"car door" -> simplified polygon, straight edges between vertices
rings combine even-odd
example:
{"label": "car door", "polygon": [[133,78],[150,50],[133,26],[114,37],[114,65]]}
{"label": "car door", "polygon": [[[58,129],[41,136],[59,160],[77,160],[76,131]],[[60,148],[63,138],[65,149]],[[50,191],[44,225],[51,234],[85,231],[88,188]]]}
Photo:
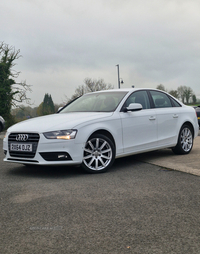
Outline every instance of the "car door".
{"label": "car door", "polygon": [[164,146],[165,147],[168,145],[175,144],[177,141],[177,135],[179,131],[180,127],[180,105],[174,100],[166,94],[162,92],[153,90],[148,92],[152,95],[152,97],[155,108],[157,120],[158,127],[158,146],[160,147]]}
{"label": "car door", "polygon": [[[155,110],[150,108],[150,103],[148,95],[144,89],[139,91],[133,92],[130,96],[126,101],[120,113],[122,124],[122,131],[123,139],[124,153],[128,154],[129,153],[133,153],[141,151],[148,151],[157,146],[157,122]],[[128,111],[129,112],[123,112],[124,108],[128,107],[132,103],[139,103],[143,106],[142,110],[132,112]]]}

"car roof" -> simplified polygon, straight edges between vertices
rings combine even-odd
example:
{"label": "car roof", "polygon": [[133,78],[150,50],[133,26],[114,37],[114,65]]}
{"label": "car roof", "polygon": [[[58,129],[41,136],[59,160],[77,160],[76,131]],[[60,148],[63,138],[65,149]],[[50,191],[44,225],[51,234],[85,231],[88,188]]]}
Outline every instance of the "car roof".
{"label": "car roof", "polygon": [[184,104],[176,98],[165,91],[154,88],[122,88],[118,89],[115,89],[103,90],[87,93],[82,96],[89,94],[105,93],[122,92],[128,92],[126,93],[130,95],[133,92],[137,91],[146,90],[150,91],[150,90],[162,92],[168,95],[178,102],[181,106],[187,106]]}
{"label": "car roof", "polygon": [[[162,90],[160,90],[153,88],[123,88],[121,89],[115,89],[103,90],[92,92],[92,93],[107,92],[132,92],[140,90],[151,90],[160,91]],[[165,91],[162,91],[163,92],[165,93]],[[88,92],[87,94],[89,94]]]}

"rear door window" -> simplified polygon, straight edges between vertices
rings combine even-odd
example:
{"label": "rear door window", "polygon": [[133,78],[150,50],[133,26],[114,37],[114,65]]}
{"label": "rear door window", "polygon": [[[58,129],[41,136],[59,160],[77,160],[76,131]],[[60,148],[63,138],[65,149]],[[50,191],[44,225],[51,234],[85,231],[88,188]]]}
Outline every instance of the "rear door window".
{"label": "rear door window", "polygon": [[162,108],[173,107],[172,103],[169,97],[164,93],[157,91],[150,91],[150,93],[152,97],[155,107],[156,108]]}

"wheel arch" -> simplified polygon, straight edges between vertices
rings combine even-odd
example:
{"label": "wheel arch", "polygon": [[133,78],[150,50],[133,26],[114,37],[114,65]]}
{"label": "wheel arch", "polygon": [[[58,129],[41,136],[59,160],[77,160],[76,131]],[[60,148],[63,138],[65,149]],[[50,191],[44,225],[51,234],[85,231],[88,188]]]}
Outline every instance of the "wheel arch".
{"label": "wheel arch", "polygon": [[185,125],[189,125],[191,127],[193,139],[194,137],[194,128],[193,124],[189,121],[185,121],[187,122],[182,123],[182,126],[181,124],[179,130],[177,130],[177,137],[176,144],[177,144],[179,137],[179,135],[183,126]]}
{"label": "wheel arch", "polygon": [[187,121],[183,123],[181,127],[181,128],[185,125],[189,125],[191,128],[193,137],[194,139],[194,127],[192,123],[188,121]]}
{"label": "wheel arch", "polygon": [[107,137],[112,141],[116,151],[116,145],[115,140],[112,134],[108,131],[104,129],[100,129],[95,131],[89,136],[88,140],[89,139],[94,135],[97,134],[101,134],[106,136]]}

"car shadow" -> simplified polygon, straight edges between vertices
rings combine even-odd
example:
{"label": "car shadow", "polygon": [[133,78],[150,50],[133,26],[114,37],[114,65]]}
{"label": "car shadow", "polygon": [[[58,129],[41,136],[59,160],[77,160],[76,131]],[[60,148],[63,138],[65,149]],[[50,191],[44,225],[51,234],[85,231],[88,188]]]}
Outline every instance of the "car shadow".
{"label": "car shadow", "polygon": [[[20,165],[16,166],[15,164],[12,164],[12,166],[7,172],[7,174],[16,176],[25,177],[46,178],[63,178],[76,177],[84,175],[99,175],[97,174],[91,174],[86,172],[79,166],[48,166],[26,165]],[[104,173],[114,173],[123,170],[133,168],[136,166],[140,165],[146,162],[142,162],[141,157],[142,155],[131,155],[131,156],[119,158],[115,160],[114,164],[112,166],[108,171]],[[147,153],[143,155],[146,155],[150,154],[151,153]]]}
{"label": "car shadow", "polygon": [[36,165],[30,166],[25,166],[23,165],[10,169],[8,172],[9,175],[13,175],[22,177],[26,177],[45,178],[62,178],[74,176],[79,176],[85,174],[85,173],[80,167],[52,166],[34,166]]}

